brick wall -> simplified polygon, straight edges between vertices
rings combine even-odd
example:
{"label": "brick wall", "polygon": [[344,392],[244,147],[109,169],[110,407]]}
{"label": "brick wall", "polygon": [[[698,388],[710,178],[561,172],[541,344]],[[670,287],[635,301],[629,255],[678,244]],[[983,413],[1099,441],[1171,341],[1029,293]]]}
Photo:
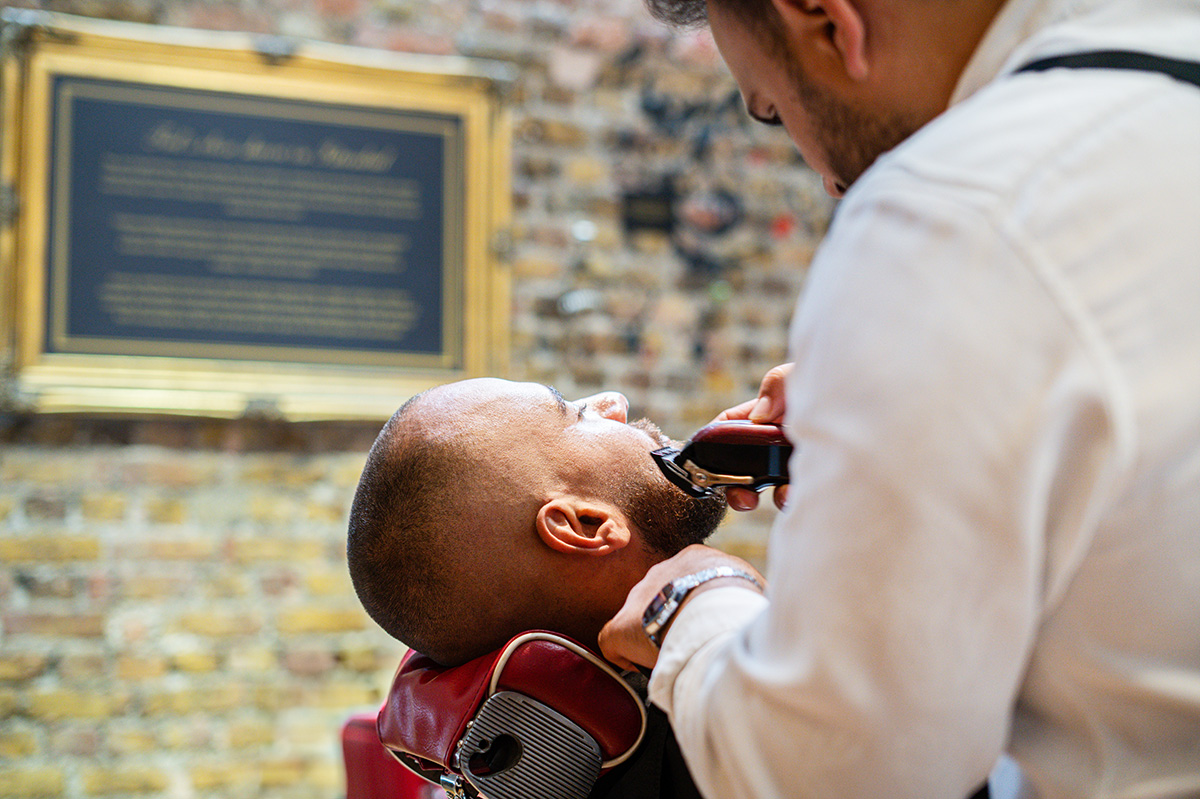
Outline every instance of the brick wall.
{"label": "brick wall", "polygon": [[344,566],[344,527],[349,499],[376,426],[315,426],[271,432],[227,422],[119,423],[58,417],[6,429],[0,463],[0,719],[0,796],[339,796],[343,787],[336,732],[349,711],[376,706],[403,649],[374,627],[356,603]]}
{"label": "brick wall", "polygon": [[[343,789],[336,730],[349,711],[376,706],[402,650],[372,625],[358,607],[345,574],[343,543],[348,502],[376,425],[293,425],[72,417],[0,418],[0,796],[337,797]],[[647,17],[636,0],[341,0],[187,3],[170,0],[61,0],[12,4],[157,24],[281,34],[404,51],[460,54],[506,60],[521,67],[515,93],[513,362],[510,377],[551,382],[571,397],[615,387],[674,436],[684,436],[727,405],[752,395],[764,370],[785,358],[786,325],[809,259],[831,211],[815,176],[799,164],[782,132],[747,124],[732,85],[706,33],[670,34]],[[671,185],[683,221],[676,236],[623,229],[625,199]],[[762,564],[770,509],[739,517],[718,534],[721,545]]]}

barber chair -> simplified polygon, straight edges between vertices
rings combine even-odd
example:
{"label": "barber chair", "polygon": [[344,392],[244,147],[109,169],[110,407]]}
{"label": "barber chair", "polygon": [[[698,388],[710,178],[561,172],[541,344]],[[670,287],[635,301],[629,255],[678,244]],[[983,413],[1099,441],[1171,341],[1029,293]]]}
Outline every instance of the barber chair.
{"label": "barber chair", "polygon": [[[385,703],[377,716],[375,746],[356,743],[367,755],[347,755],[348,799],[402,799],[446,796],[453,799],[586,799],[600,776],[632,757],[646,733],[647,715],[643,699],[610,665],[578,643],[554,633],[534,631],[521,634],[497,651],[456,667],[442,667],[419,653],[409,652],[398,670]],[[368,718],[357,722],[352,736],[369,739]],[[385,767],[375,756],[384,749],[396,760]],[[412,793],[411,780],[430,793]],[[408,767],[402,782],[394,767]]]}

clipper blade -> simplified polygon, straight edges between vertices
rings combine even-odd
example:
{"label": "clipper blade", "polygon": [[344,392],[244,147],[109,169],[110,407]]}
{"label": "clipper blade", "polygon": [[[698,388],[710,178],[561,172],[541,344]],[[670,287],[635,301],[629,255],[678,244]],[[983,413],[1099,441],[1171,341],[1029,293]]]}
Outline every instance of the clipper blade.
{"label": "clipper blade", "polygon": [[652,451],[651,454],[663,475],[674,485],[692,497],[704,497],[714,494],[714,489],[695,485],[688,472],[679,465],[676,460],[681,455],[682,449],[671,447],[668,447]]}

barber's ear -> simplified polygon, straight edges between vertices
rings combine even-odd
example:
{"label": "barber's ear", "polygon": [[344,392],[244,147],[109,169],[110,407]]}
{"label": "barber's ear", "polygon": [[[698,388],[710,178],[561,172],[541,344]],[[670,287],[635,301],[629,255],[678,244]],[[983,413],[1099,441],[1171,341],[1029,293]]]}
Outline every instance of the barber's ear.
{"label": "barber's ear", "polygon": [[574,498],[558,498],[549,501],[539,509],[535,524],[538,535],[545,545],[556,551],[568,554],[597,555],[611,554],[627,546],[631,539],[631,532],[625,517],[616,508],[605,503],[585,501]]}
{"label": "barber's ear", "polygon": [[801,52],[813,52],[838,64],[848,78],[854,81],[864,81],[870,72],[866,46],[866,25],[856,0],[771,0],[783,21],[785,37],[806,49]]}

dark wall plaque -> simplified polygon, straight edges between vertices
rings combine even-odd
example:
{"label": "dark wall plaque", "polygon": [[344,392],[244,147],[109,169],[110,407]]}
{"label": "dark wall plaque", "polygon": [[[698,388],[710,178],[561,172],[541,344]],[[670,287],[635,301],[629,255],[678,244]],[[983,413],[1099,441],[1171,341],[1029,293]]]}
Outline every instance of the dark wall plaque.
{"label": "dark wall plaque", "polygon": [[461,367],[462,261],[462,125],[457,117],[296,102],[57,76],[54,81],[51,228],[54,233],[48,256],[47,353],[96,352],[145,355],[267,358],[272,360]]}
{"label": "dark wall plaque", "polygon": [[[44,407],[80,405],[141,407],[169,411],[235,413],[238,403],[309,407],[295,416],[378,415],[411,389],[501,367],[507,302],[504,278],[489,246],[507,216],[507,137],[493,79],[446,70],[425,73],[322,58],[294,57],[282,65],[265,62],[252,50],[192,48],[154,39],[112,39],[112,30],[87,23],[71,37],[53,37],[31,28],[20,101],[6,119],[19,119],[13,175],[23,207],[12,250],[19,388]],[[347,411],[377,393],[384,403],[379,409]],[[92,403],[52,399],[82,393],[94,396]],[[163,69],[146,69],[161,55]]]}

